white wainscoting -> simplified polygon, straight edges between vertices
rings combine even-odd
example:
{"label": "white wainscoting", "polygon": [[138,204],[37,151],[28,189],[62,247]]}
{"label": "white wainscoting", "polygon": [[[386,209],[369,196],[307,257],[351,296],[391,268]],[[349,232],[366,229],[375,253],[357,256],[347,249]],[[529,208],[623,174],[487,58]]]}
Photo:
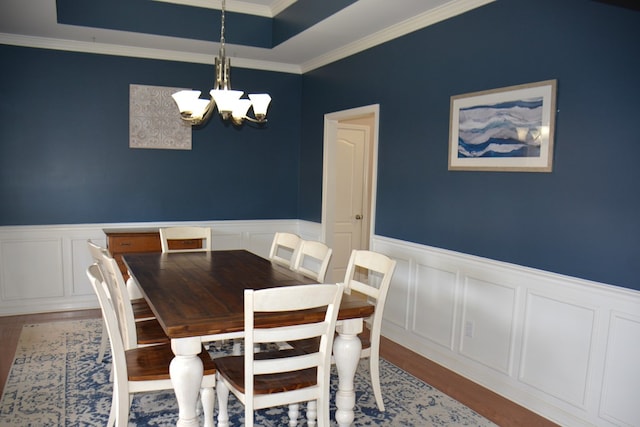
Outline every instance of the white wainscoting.
{"label": "white wainscoting", "polygon": [[[373,236],[372,249],[389,255],[398,261],[385,308],[383,334],[402,345],[564,426],[640,426],[640,407],[637,403],[640,390],[640,292],[378,236]],[[175,225],[179,223],[122,223],[58,226],[22,226],[0,227],[0,316],[99,307],[84,273],[91,260],[86,245],[88,239],[106,246],[103,228],[143,228]],[[246,249],[267,257],[274,231],[293,231],[308,239],[319,239],[321,232],[320,224],[295,220],[267,220],[263,221],[216,221],[187,223],[213,227],[213,249]]]}
{"label": "white wainscoting", "polygon": [[233,249],[244,248],[267,258],[274,231],[291,231],[300,234],[308,239],[318,239],[320,231],[319,224],[307,223],[302,227],[299,220],[271,220],[266,221],[218,221],[179,223],[147,223],[29,226],[12,226],[0,227],[0,316],[92,308],[97,308],[98,304],[86,275],[86,267],[92,263],[87,247],[87,240],[91,240],[100,245],[106,246],[105,228],[145,228],[187,224],[212,226],[213,235],[213,249]]}
{"label": "white wainscoting", "polygon": [[382,335],[564,426],[640,426],[640,292],[401,241],[374,236],[371,248],[393,257],[398,263],[387,299]]}

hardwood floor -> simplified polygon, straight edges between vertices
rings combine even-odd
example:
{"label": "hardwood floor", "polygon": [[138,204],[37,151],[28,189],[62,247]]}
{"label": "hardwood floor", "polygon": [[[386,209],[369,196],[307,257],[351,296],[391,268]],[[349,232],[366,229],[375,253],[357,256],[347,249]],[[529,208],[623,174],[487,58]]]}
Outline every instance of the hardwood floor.
{"label": "hardwood floor", "polygon": [[506,427],[535,427],[549,427],[558,425],[545,418],[520,406],[489,390],[401,346],[388,339],[381,337],[380,356],[404,370],[434,387],[497,424]]}
{"label": "hardwood floor", "polygon": [[[537,426],[544,427],[557,426],[548,420],[520,406],[417,354],[383,337],[381,341],[380,353],[383,358],[431,385],[501,426],[525,426],[530,427]],[[0,317],[0,340],[3,344],[3,350],[0,354],[0,394],[1,394],[12,364],[19,337],[24,324],[66,320],[96,318],[100,317],[100,310],[88,310],[13,316]]]}

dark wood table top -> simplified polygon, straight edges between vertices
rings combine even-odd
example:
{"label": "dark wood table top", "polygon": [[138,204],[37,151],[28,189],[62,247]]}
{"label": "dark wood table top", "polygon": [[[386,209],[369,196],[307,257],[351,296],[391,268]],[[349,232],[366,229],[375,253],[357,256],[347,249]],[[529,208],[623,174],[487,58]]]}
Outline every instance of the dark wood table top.
{"label": "dark wood table top", "polygon": [[[165,332],[171,338],[180,338],[240,332],[244,329],[244,289],[256,289],[314,283],[314,281],[245,250],[225,250],[223,251],[179,253],[147,253],[125,254],[123,258]],[[373,314],[374,306],[360,297],[344,294],[338,319],[365,318]],[[295,324],[305,320],[316,321],[322,319],[322,313],[312,310],[294,317],[287,313],[256,316],[256,322],[265,326]]]}

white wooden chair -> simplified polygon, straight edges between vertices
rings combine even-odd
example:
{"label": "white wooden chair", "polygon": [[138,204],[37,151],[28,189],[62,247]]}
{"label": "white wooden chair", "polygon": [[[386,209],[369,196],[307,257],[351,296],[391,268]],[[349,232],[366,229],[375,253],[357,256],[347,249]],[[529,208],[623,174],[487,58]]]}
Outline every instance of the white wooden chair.
{"label": "white wooden chair", "polygon": [[294,261],[292,269],[308,277],[315,279],[320,283],[324,282],[325,277],[332,253],[332,249],[322,242],[307,240],[301,240]]}
{"label": "white wooden chair", "polygon": [[383,254],[367,250],[353,250],[349,260],[345,276],[345,292],[349,293],[355,291],[365,295],[370,301],[375,303],[375,311],[372,317],[365,322],[363,333],[359,334],[362,344],[361,358],[369,357],[370,363],[371,382],[377,405],[380,411],[385,411],[380,384],[379,373],[379,356],[380,334],[385,302],[393,273],[397,262]]}
{"label": "white wooden chair", "polygon": [[[212,251],[212,231],[210,227],[186,226],[180,226],[176,227],[165,227],[159,229],[162,253],[179,252],[191,252]],[[170,241],[184,241],[187,240],[201,240],[201,248],[182,249],[170,248]]]}
{"label": "white wooden chair", "polygon": [[[128,348],[123,340],[117,319],[116,311],[108,295],[109,289],[97,264],[94,264],[87,269],[87,274],[100,303],[102,313],[111,345],[114,380],[113,396],[109,420],[107,426],[124,427],[128,426],[131,401],[134,393],[173,389],[169,373],[169,365],[174,356],[169,344],[138,348]],[[204,368],[204,374],[201,386],[201,397],[205,427],[214,427],[213,417],[215,398],[213,389],[216,381],[215,374],[215,366],[208,353],[204,350],[200,355]]]}
{"label": "white wooden chair", "polygon": [[[254,348],[254,344],[274,342],[286,339],[319,339],[320,344],[315,352],[309,353],[293,349],[280,351],[256,353],[249,351],[242,356],[226,356],[215,360],[217,370],[218,420],[218,427],[229,426],[227,407],[230,390],[245,407],[245,427],[253,427],[254,410],[289,404],[289,426],[296,426],[299,402],[310,402],[307,414],[309,425],[315,424],[317,414],[319,427],[329,427],[329,388],[332,346],[336,320],[343,292],[343,285],[323,284],[314,284],[256,290],[245,290],[244,296],[245,308],[244,322],[245,326],[245,348]],[[322,321],[285,327],[257,328],[254,323],[254,314],[262,312],[279,312],[305,310],[325,306],[326,312]]]}
{"label": "white wooden chair", "polygon": [[[369,358],[371,381],[377,405],[380,411],[385,411],[379,377],[379,357],[380,333],[386,297],[395,268],[396,262],[385,255],[367,250],[353,250],[350,257],[345,275],[344,286],[344,293],[357,292],[364,295],[367,299],[375,305],[375,311],[372,317],[364,321],[363,332],[359,335],[362,345],[360,358]],[[310,339],[296,341],[288,340],[287,344],[296,349],[309,352],[318,348],[318,340]]]}
{"label": "white wooden chair", "polygon": [[[130,279],[126,285],[127,291],[129,294],[134,320],[138,321],[151,319],[155,318],[148,304],[144,298],[138,297],[139,291],[135,283],[128,283],[133,279]],[[104,277],[104,272],[106,267],[102,265],[105,256],[110,257],[108,250],[88,240],[88,247],[94,262],[100,267]],[[106,329],[106,325],[103,319],[102,328],[101,342],[97,359],[98,364],[102,362],[108,345],[108,335]]]}
{"label": "white wooden chair", "polygon": [[292,269],[293,264],[301,239],[298,235],[292,233],[282,232],[276,232],[274,236],[270,250],[269,257],[270,260],[275,263]]}
{"label": "white wooden chair", "polygon": [[117,315],[120,329],[123,333],[125,344],[127,349],[141,346],[161,344],[170,342],[156,318],[140,320],[136,321],[133,309],[125,281],[115,259],[106,251],[101,252],[101,262],[97,263],[109,288],[110,292]]}

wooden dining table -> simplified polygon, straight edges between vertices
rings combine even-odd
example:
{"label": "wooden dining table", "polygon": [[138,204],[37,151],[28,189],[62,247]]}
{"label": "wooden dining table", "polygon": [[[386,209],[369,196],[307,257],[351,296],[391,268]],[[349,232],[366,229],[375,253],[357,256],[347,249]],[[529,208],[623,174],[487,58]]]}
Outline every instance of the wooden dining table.
{"label": "wooden dining table", "polygon": [[[244,290],[315,283],[310,279],[245,250],[222,250],[205,252],[161,253],[137,253],[124,255],[123,259],[131,275],[137,282],[140,289],[166,334],[171,340],[171,346],[175,356],[170,366],[170,373],[179,408],[179,417],[177,425],[182,427],[199,425],[196,407],[203,369],[201,359],[197,356],[202,350],[202,343],[243,337],[244,323]],[[361,351],[361,343],[357,335],[362,332],[363,320],[373,314],[374,306],[364,299],[345,293],[340,306],[333,350],[339,379],[339,386],[336,395],[336,421],[340,427],[350,426],[354,420],[355,395],[354,378]],[[265,326],[284,326],[307,321],[322,320],[323,312],[306,313],[304,318],[292,313],[268,314],[255,319],[257,324]]]}

